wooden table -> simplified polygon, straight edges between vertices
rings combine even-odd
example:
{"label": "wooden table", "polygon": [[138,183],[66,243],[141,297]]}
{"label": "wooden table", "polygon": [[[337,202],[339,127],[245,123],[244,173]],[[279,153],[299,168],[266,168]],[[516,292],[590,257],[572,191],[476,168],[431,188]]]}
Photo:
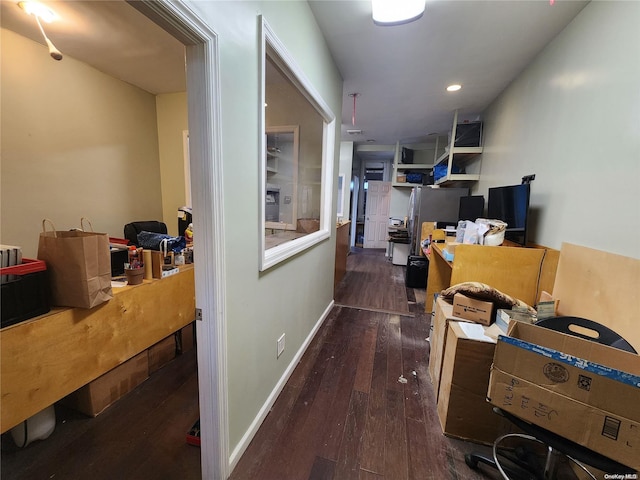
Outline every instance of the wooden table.
{"label": "wooden table", "polygon": [[[446,243],[431,243],[425,305],[425,312],[432,312],[434,294],[456,284],[469,281],[485,283],[532,306],[536,304],[542,290],[552,293],[560,251],[539,246],[527,247],[501,246],[497,247],[474,245],[456,245],[453,263],[445,259],[443,251],[446,247]],[[453,237],[447,237],[447,241],[452,241]]]}
{"label": "wooden table", "polygon": [[195,316],[195,290],[193,264],[180,267],[180,273],[161,279],[145,280],[141,285],[113,288],[114,296],[111,300],[91,309],[69,308],[53,308],[49,313],[0,330],[0,343],[1,431],[4,432],[90,382],[192,322]]}
{"label": "wooden table", "polygon": [[349,241],[350,221],[346,221],[336,226],[336,248],[334,274],[334,292],[340,282],[346,273],[347,259],[350,250]]}

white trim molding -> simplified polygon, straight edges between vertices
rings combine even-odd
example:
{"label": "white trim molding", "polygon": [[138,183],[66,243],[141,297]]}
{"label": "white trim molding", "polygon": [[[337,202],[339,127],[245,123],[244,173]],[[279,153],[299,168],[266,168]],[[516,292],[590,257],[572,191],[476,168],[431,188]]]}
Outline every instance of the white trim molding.
{"label": "white trim molding", "polygon": [[219,51],[217,34],[194,12],[183,2],[176,0],[142,0],[129,3],[186,45],[190,163],[193,204],[193,220],[198,232],[198,241],[195,245],[195,287],[196,305],[202,312],[202,321],[195,322],[199,346],[197,350],[200,412],[202,479],[227,479],[230,473],[229,458],[226,321],[225,292],[224,196],[221,138]]}

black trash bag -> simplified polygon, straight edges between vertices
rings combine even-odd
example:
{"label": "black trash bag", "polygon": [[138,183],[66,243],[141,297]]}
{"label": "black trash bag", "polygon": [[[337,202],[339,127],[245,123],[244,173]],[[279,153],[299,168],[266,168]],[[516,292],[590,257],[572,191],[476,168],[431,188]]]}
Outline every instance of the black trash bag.
{"label": "black trash bag", "polygon": [[186,240],[184,236],[173,237],[167,234],[163,234],[145,231],[141,231],[137,236],[139,246],[145,249],[155,250],[158,251],[162,249],[161,245],[163,240],[167,239],[167,251],[172,251],[175,253],[179,253],[186,248]]}

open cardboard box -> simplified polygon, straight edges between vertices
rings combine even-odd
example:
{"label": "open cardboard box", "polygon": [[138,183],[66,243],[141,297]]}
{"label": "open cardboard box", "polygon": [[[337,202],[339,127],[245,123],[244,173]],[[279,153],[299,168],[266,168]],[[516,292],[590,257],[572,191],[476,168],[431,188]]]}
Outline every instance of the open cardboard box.
{"label": "open cardboard box", "polygon": [[[563,436],[635,469],[640,468],[640,356],[576,337],[516,321],[510,328],[509,337],[500,337],[496,347],[489,386],[488,397],[493,404],[526,420]],[[640,343],[637,314],[640,300],[636,292],[640,275],[640,261],[563,243],[553,295],[558,301],[558,315],[584,317],[598,322],[621,334],[638,350]]]}
{"label": "open cardboard box", "polygon": [[493,412],[493,406],[485,399],[495,347],[495,341],[485,335],[488,327],[478,324],[465,322],[449,321],[447,327],[446,345],[444,353],[437,404],[437,413],[444,435],[485,444],[492,444],[497,437],[517,430],[506,418]]}

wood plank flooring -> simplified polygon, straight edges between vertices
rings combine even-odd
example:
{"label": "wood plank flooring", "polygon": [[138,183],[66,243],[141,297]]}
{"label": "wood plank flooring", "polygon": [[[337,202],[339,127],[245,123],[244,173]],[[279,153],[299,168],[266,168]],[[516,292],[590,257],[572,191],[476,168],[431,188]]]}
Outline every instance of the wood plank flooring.
{"label": "wood plank flooring", "polygon": [[23,449],[17,449],[8,433],[2,435],[1,480],[72,479],[111,480],[163,479],[197,480],[201,478],[200,449],[186,444],[185,435],[199,415],[198,402],[198,387],[195,349],[181,355],[158,371],[138,387],[95,418],[91,418],[56,404],[57,425],[53,433],[47,440],[33,442]]}
{"label": "wood plank flooring", "polygon": [[[384,256],[384,251],[357,250],[348,257],[347,274],[336,291],[336,306],[317,334],[267,417],[231,475],[231,480],[375,480],[481,479],[487,477],[468,468],[464,462],[464,453],[471,451],[488,451],[487,447],[448,438],[443,435],[437,417],[433,391],[428,375],[428,341],[430,321],[424,312],[424,292],[404,288],[404,268],[392,265]],[[398,381],[402,376],[406,383]]]}
{"label": "wood plank flooring", "polygon": [[410,314],[404,275],[405,267],[392,264],[384,254],[385,249],[354,249],[347,259],[347,273],[338,286],[335,295],[335,301],[336,305],[364,308],[370,310],[377,310],[395,313]]}

